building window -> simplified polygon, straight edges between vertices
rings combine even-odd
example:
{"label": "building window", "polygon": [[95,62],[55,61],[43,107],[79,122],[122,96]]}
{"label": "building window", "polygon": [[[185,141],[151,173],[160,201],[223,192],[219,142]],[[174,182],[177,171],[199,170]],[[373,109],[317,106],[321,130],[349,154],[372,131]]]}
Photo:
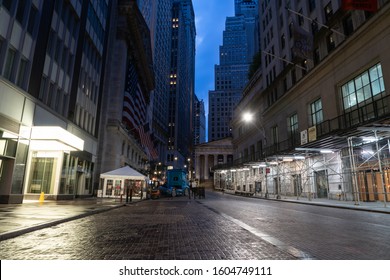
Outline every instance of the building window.
{"label": "building window", "polygon": [[385,89],[381,64],[379,63],[341,86],[341,91],[343,100],[344,110],[348,109],[357,105],[367,100],[371,100],[372,97],[376,96],[385,92]]}
{"label": "building window", "polygon": [[310,12],[312,12],[316,7],[316,0],[308,0],[309,8]]}
{"label": "building window", "polygon": [[296,140],[299,139],[298,130],[298,116],[296,113],[288,118],[288,128],[292,142],[292,144],[295,144]]}
{"label": "building window", "polygon": [[12,3],[15,1],[12,0],[3,0],[2,2],[2,6],[4,7],[10,12],[12,7]]}
{"label": "building window", "polygon": [[326,39],[327,41],[327,47],[328,53],[332,51],[334,48],[335,50],[335,42],[333,34],[329,34]]}
{"label": "building window", "polygon": [[293,115],[288,118],[289,132],[292,134],[296,133],[298,130],[298,116],[299,115],[295,114]]}
{"label": "building window", "polygon": [[23,22],[25,9],[27,5],[26,0],[19,0],[18,6],[17,8],[16,19],[22,26]]}
{"label": "building window", "polygon": [[343,19],[344,34],[347,36],[351,35],[353,33],[354,29],[353,25],[352,16],[350,15]]}
{"label": "building window", "polygon": [[27,66],[27,60],[23,59],[21,59],[19,67],[17,80],[16,83],[19,87],[23,88],[25,78],[26,74]]}
{"label": "building window", "polygon": [[31,35],[32,35],[34,30],[36,19],[38,13],[37,9],[33,6],[32,6],[30,11],[29,20],[28,18],[27,32]]}
{"label": "building window", "polygon": [[273,146],[277,145],[279,141],[278,140],[278,127],[277,125],[271,128],[271,143]]}
{"label": "building window", "polygon": [[7,56],[6,61],[4,72],[4,74],[3,74],[6,79],[10,80],[11,78],[14,63],[16,52],[16,51],[12,49],[9,49],[8,52]]}
{"label": "building window", "polygon": [[304,23],[304,17],[300,15],[304,14],[303,13],[303,11],[301,8],[299,11],[300,16],[299,14],[298,18],[298,22],[299,26],[302,26]]}
{"label": "building window", "polygon": [[323,120],[323,116],[322,103],[321,99],[317,99],[317,100],[312,103],[311,103],[310,107],[311,119],[312,125],[316,125],[322,122]]}
{"label": "building window", "polygon": [[326,21],[329,21],[330,19],[333,15],[333,13],[332,2],[330,1],[325,7],[324,9]]}

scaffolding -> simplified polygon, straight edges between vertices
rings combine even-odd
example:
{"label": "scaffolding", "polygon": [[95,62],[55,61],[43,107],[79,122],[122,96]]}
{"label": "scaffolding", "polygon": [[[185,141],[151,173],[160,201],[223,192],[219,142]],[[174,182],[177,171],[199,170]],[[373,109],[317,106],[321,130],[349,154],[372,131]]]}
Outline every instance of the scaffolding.
{"label": "scaffolding", "polygon": [[[382,201],[386,207],[390,197],[390,126],[375,125],[370,127],[361,127],[348,136],[339,137],[343,142],[343,146],[337,149],[303,148],[297,148],[291,154],[269,156],[261,161],[257,161],[233,167],[226,170],[217,170],[216,174],[221,173],[216,183],[221,187],[236,192],[245,194],[249,193],[263,197],[270,197],[280,198],[281,196],[294,197],[298,200],[304,198],[310,200],[318,198],[352,201],[358,206],[361,202]],[[225,180],[224,184],[221,180]]]}

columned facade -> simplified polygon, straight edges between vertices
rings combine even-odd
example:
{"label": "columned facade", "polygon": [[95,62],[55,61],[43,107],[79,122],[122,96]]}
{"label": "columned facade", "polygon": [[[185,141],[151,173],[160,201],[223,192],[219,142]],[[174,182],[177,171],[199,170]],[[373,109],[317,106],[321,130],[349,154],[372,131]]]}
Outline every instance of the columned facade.
{"label": "columned facade", "polygon": [[213,176],[213,172],[214,168],[220,165],[228,164],[229,162],[233,162],[233,146],[230,138],[225,138],[223,139],[206,143],[195,146],[195,178],[202,184],[212,183]]}

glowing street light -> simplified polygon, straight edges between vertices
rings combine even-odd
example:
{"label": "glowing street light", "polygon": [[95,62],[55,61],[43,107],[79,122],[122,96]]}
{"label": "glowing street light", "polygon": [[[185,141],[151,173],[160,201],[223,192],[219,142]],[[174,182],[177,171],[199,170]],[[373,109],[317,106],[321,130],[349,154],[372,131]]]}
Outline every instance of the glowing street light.
{"label": "glowing street light", "polygon": [[246,122],[252,122],[253,118],[253,114],[249,112],[247,112],[243,114],[243,121]]}

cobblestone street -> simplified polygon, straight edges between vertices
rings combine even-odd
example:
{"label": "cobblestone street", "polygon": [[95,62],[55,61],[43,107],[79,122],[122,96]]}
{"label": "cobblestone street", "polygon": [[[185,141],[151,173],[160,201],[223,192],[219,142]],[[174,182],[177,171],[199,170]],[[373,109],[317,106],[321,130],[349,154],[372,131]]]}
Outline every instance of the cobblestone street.
{"label": "cobblestone street", "polygon": [[167,259],[189,260],[262,259],[274,260],[279,259],[294,259],[295,257],[258,237],[204,206],[197,201],[189,200],[185,197],[177,197],[173,199],[166,198],[158,200],[151,200],[129,205],[44,229],[39,230],[0,242],[0,259],[12,259],[16,260],[27,259],[51,260],[55,259],[68,260],[97,260],[140,259],[144,260]]}

